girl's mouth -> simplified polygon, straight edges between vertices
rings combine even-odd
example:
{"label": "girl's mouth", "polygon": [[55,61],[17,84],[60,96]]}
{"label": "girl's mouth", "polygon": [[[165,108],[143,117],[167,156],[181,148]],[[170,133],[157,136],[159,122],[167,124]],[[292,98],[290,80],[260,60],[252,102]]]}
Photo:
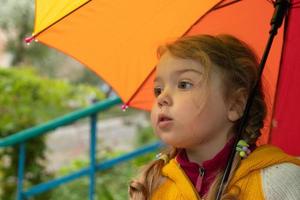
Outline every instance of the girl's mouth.
{"label": "girl's mouth", "polygon": [[162,114],[161,113],[158,117],[158,121],[157,123],[159,128],[166,128],[170,126],[173,122],[173,119],[170,117],[166,115]]}

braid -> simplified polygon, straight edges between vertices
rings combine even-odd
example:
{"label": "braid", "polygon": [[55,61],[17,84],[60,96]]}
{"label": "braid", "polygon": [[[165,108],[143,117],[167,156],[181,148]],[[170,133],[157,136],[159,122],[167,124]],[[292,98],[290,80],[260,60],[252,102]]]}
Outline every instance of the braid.
{"label": "braid", "polygon": [[[166,164],[165,160],[161,159],[158,159],[145,166],[141,174],[139,179],[134,180],[130,182],[129,189],[129,195],[131,200],[149,200],[153,191],[157,188],[161,181],[161,171],[165,164]],[[170,148],[165,150],[162,154],[166,155],[168,159],[169,160],[173,158],[177,155],[177,149],[170,147]]]}
{"label": "braid", "polygon": [[[243,88],[249,96],[251,91],[254,87],[257,79],[258,79],[258,67],[259,65],[257,57],[253,52],[249,46],[243,42],[231,36],[225,35],[220,35],[219,38],[227,48],[227,54],[231,55],[226,59],[231,60],[232,65],[228,71],[234,73],[227,73],[231,79],[226,79],[229,85],[228,89],[227,94],[230,94],[233,90]],[[266,116],[266,109],[267,111],[264,95],[263,93],[261,80],[260,80],[258,87],[255,92],[255,94],[249,114],[247,123],[241,136],[243,140],[250,144],[254,144],[257,140],[261,133],[260,129],[264,127],[264,119]],[[235,124],[236,132],[240,121]]]}

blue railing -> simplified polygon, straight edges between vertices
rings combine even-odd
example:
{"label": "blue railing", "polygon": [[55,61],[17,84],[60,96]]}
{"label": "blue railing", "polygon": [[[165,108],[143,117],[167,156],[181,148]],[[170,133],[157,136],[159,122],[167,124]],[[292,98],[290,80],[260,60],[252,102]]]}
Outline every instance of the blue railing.
{"label": "blue railing", "polygon": [[[155,150],[163,146],[163,144],[159,141],[149,145],[144,146],[134,151],[109,160],[104,161],[100,163],[96,162],[97,128],[97,113],[102,112],[112,107],[121,103],[120,99],[115,97],[94,104],[87,108],[76,111],[41,125],[25,130],[4,138],[0,139],[0,148],[3,148],[15,145],[19,145],[18,171],[17,194],[17,200],[21,200],[29,198],[59,186],[60,185],[68,183],[77,179],[83,176],[89,176],[89,199],[93,200],[95,195],[95,172],[110,168],[122,162],[127,161],[136,157]],[[57,128],[63,126],[73,123],[78,120],[86,117],[90,117],[90,151],[89,155],[90,159],[90,166],[62,177],[57,178],[47,182],[41,183],[25,190],[23,186],[24,174],[24,167],[26,156],[26,142],[31,139],[42,135],[48,133],[48,132]]]}

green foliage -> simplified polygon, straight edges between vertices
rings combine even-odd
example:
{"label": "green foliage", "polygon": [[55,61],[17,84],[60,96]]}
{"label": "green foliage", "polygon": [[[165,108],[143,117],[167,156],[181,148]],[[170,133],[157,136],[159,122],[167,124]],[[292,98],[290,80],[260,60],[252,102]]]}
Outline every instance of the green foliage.
{"label": "green foliage", "polygon": [[[96,183],[96,199],[107,200],[121,200],[128,199],[128,187],[130,180],[137,176],[140,168],[143,165],[154,159],[157,152],[154,152],[149,154],[141,156],[131,161],[126,162],[118,165],[110,169],[101,172],[97,172]],[[55,189],[52,194],[51,200],[61,200],[59,199],[77,200],[88,199],[89,181],[88,177],[84,177],[65,185],[63,185]],[[80,161],[76,160],[68,167],[62,169],[59,175],[66,174],[82,169],[83,166],[87,167],[89,162],[86,160]],[[107,159],[112,158],[110,155],[106,155]]]}
{"label": "green foliage", "polygon": [[[92,98],[102,99],[103,95],[101,92],[88,86],[80,85],[75,87],[64,81],[45,79],[38,77],[33,69],[19,69],[0,69],[0,138],[13,134],[17,132],[34,126],[67,113],[75,109],[87,106]],[[35,138],[26,143],[25,187],[37,184],[53,176],[45,171],[45,137],[41,137]],[[0,188],[0,199],[10,200],[15,199],[16,181],[18,154],[18,147],[17,146],[0,149],[0,177],[1,181]],[[35,199],[50,199],[49,193],[46,193]]]}
{"label": "green foliage", "polygon": [[[125,162],[105,171],[97,172],[96,183],[96,199],[107,200],[121,200],[128,199],[128,186],[130,181],[138,175],[141,167],[146,164],[150,161],[154,159],[158,151],[156,151],[151,153],[138,157],[130,161]],[[77,200],[88,199],[89,181],[88,177],[84,177],[77,180],[69,184],[63,185],[53,190],[53,194],[50,200],[61,200],[59,199]],[[58,177],[74,172],[88,166],[90,161],[87,159],[82,159],[80,160],[75,160],[68,166],[61,168],[56,175]],[[138,135],[136,142],[137,147],[145,144],[151,142],[156,139],[152,132],[152,128],[148,127],[144,128],[140,127]],[[100,162],[104,160],[113,158],[121,155],[128,152],[126,152],[104,150],[98,153],[98,157],[97,162]]]}

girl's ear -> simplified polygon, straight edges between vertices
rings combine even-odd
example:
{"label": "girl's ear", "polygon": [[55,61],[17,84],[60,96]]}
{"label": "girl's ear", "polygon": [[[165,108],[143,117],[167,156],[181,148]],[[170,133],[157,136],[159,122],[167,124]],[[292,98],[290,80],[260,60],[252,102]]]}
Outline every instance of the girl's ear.
{"label": "girl's ear", "polygon": [[234,93],[230,95],[230,97],[228,105],[227,116],[229,121],[234,122],[241,118],[242,116],[243,115],[247,100],[247,94],[245,90],[246,89],[239,89],[234,92]]}

